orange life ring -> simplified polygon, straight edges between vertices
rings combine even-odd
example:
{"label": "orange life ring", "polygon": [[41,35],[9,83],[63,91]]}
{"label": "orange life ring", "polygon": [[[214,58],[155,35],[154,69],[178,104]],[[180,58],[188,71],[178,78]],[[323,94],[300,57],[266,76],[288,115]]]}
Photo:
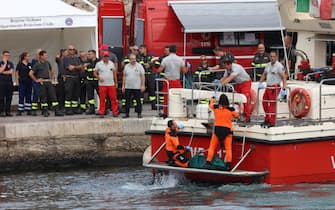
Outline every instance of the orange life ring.
{"label": "orange life ring", "polygon": [[311,105],[311,98],[307,90],[306,90],[302,88],[295,88],[291,93],[289,103],[288,103],[291,114],[297,118],[301,118],[307,115],[310,109]]}

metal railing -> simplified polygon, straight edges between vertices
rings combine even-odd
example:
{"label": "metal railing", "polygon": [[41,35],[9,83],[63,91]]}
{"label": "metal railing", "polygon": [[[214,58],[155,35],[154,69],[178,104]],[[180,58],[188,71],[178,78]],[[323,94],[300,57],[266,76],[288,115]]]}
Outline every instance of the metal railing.
{"label": "metal railing", "polygon": [[[168,95],[169,85],[169,81],[163,78],[156,78],[155,81],[156,89],[155,94],[156,92],[156,103],[155,105],[157,109],[157,117],[158,115],[159,117],[161,108],[162,108],[166,107],[168,112],[168,102],[165,106],[165,103],[161,104],[160,99],[161,96],[164,96],[164,102],[167,95]],[[163,83],[166,83],[167,87],[167,92],[164,92],[163,89]],[[160,83],[162,84],[160,87]]]}
{"label": "metal railing", "polygon": [[322,87],[325,82],[334,81],[335,83],[335,78],[330,78],[328,79],[324,79],[320,81],[319,88],[319,120],[321,123],[322,119],[322,110],[335,110],[335,107],[323,108],[322,107],[322,96],[335,96],[335,93],[331,93],[325,94],[322,93]]}

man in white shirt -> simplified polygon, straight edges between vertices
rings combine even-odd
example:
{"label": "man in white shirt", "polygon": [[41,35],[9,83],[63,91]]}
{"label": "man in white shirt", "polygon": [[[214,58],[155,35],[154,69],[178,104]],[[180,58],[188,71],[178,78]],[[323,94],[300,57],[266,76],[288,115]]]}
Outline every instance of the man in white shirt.
{"label": "man in white shirt", "polygon": [[117,70],[113,62],[109,60],[109,53],[107,52],[103,52],[102,55],[103,56],[102,60],[97,63],[94,70],[94,75],[99,81],[99,95],[100,103],[98,115],[102,117],[105,115],[106,97],[108,93],[108,95],[111,101],[113,117],[118,117],[119,113],[118,111],[117,92],[116,93],[117,85]]}
{"label": "man in white shirt", "polygon": [[129,112],[130,108],[131,98],[134,97],[136,101],[136,106],[135,110],[137,111],[138,118],[142,118],[141,111],[142,113],[141,92],[145,92],[145,71],[142,65],[136,61],[136,56],[135,54],[131,54],[130,53],[129,58],[130,63],[126,64],[124,68],[123,77],[122,87],[122,91],[125,95],[126,102],[125,109],[125,116],[122,118],[128,118],[129,116]]}

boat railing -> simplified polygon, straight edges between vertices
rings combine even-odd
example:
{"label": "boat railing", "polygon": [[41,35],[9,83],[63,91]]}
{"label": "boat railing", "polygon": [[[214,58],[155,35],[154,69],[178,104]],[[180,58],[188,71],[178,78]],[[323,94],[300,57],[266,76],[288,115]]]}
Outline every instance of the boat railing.
{"label": "boat railing", "polygon": [[[291,120],[291,113],[289,110],[286,112],[279,112],[278,107],[278,103],[282,102],[286,102],[287,99],[285,98],[281,98],[278,93],[277,95],[278,95],[275,100],[266,100],[260,99],[260,90],[262,89],[258,89],[257,92],[256,105],[257,109],[256,116],[256,121],[257,123],[261,122],[260,117],[261,117],[260,110],[260,104],[263,104],[263,102],[271,103],[275,103],[276,106],[275,113],[266,113],[270,115],[275,115],[275,120],[276,118],[275,125],[277,125],[278,117],[279,114],[284,114],[288,115],[288,119]],[[281,87],[267,87],[264,89],[272,89],[275,91],[280,91]],[[291,93],[291,89],[290,87],[286,87],[287,92],[288,90],[288,95],[292,94]],[[264,114],[265,116],[265,111]]]}
{"label": "boat railing", "polygon": [[322,88],[323,87],[325,82],[329,82],[331,81],[335,82],[335,78],[327,78],[329,79],[324,79],[320,81],[319,88],[319,120],[321,123],[322,119],[322,111],[329,110],[335,110],[335,107],[322,107],[322,100],[323,102],[322,97],[331,96],[329,97],[335,96],[335,93],[323,93]]}
{"label": "boat railing", "polygon": [[168,111],[168,104],[162,104],[160,101],[160,99],[163,95],[164,99],[167,94],[168,96],[168,91],[166,92],[163,91],[163,83],[166,83],[167,87],[167,91],[169,88],[169,81],[167,79],[161,78],[156,78],[155,80],[156,90],[155,88],[156,92],[155,90],[156,96],[156,100],[157,116],[161,115],[160,114],[160,110],[165,107],[166,107]]}

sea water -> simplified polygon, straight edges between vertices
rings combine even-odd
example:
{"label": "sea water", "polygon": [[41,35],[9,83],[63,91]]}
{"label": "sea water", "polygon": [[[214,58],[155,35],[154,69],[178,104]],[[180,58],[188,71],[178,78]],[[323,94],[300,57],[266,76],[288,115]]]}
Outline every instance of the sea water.
{"label": "sea water", "polygon": [[230,184],[214,185],[195,183],[186,180],[182,175],[177,173],[156,175],[154,179],[151,170],[140,167],[125,167],[119,168],[79,169],[55,172],[37,172],[4,174],[0,175],[0,209],[154,209],[263,209],[335,209],[335,184],[306,184],[284,185],[253,184],[249,185],[239,184]]}

